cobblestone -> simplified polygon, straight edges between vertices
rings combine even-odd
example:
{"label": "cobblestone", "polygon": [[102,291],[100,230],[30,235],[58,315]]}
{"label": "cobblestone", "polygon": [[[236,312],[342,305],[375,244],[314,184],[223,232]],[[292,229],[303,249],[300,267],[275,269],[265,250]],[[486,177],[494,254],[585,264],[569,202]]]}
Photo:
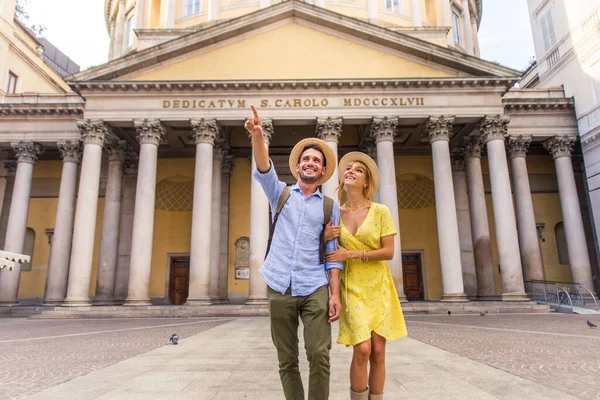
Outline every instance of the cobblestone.
{"label": "cobblestone", "polygon": [[468,315],[434,316],[406,316],[410,337],[420,341],[485,364],[583,399],[600,399],[600,329],[590,329],[585,322],[589,320],[600,326],[600,315],[543,314],[545,315],[494,315],[478,316]]}
{"label": "cobblestone", "polygon": [[123,319],[81,320],[46,320],[0,319],[0,399],[18,399],[137,355],[168,344],[170,335],[175,332],[181,338],[185,338],[228,322],[231,319]]}

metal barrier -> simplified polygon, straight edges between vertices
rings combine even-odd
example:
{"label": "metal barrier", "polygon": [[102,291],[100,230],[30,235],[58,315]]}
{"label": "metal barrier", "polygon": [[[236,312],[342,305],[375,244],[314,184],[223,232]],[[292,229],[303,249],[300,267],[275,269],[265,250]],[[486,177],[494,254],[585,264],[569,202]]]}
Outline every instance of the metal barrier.
{"label": "metal barrier", "polygon": [[560,310],[561,308],[569,308],[573,313],[573,307],[587,308],[599,311],[597,299],[589,289],[577,283],[573,283],[554,281],[535,280],[525,281],[525,290],[532,300],[541,303],[548,304],[555,307]]}

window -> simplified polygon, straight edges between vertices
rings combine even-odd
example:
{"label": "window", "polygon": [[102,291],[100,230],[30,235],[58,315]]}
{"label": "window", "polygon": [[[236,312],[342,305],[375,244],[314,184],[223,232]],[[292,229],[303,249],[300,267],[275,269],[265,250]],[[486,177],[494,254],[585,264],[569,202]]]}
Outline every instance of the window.
{"label": "window", "polygon": [[125,39],[126,49],[130,49],[133,45],[134,32],[133,31],[133,15],[132,15],[127,19],[126,23],[125,34]]}
{"label": "window", "polygon": [[400,14],[402,13],[400,0],[386,0],[386,10],[387,10],[394,13]]}
{"label": "window", "polygon": [[551,11],[553,10],[549,9],[542,17],[541,20],[542,34],[544,45],[545,52],[548,52],[556,43],[556,38],[554,26]]}
{"label": "window", "polygon": [[461,19],[460,15],[455,12],[453,12],[453,21],[454,35],[455,43],[459,45],[463,46],[462,30],[461,23]]}
{"label": "window", "polygon": [[14,73],[11,71],[9,71],[6,93],[8,94],[12,94],[16,93],[17,88],[18,76]]}
{"label": "window", "polygon": [[568,249],[566,239],[566,235],[563,222],[558,222],[555,227],[555,233],[559,262],[562,265],[568,265],[569,263]]}
{"label": "window", "polygon": [[186,10],[187,14],[185,15],[191,15],[196,14],[200,12],[200,0],[186,0],[187,2],[187,8]]}

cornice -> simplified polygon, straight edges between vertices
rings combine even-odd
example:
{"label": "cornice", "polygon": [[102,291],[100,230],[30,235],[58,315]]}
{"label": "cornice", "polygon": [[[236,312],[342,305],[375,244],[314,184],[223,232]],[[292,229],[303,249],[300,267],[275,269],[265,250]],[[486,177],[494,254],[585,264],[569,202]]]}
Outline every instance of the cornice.
{"label": "cornice", "polygon": [[553,99],[509,99],[503,98],[502,101],[506,110],[509,111],[516,110],[520,111],[525,110],[525,111],[536,110],[568,110],[570,109],[574,110],[574,105],[575,103],[573,98]]}
{"label": "cornice", "polygon": [[83,114],[84,108],[83,104],[72,104],[68,105],[60,104],[45,104],[41,105],[15,104],[0,104],[0,116],[9,116],[16,115],[20,116],[31,115],[38,115],[42,116],[47,115],[79,115]]}
{"label": "cornice", "polygon": [[139,92],[151,92],[159,91],[170,92],[207,91],[220,90],[241,91],[250,90],[254,91],[319,89],[434,89],[447,88],[451,89],[472,88],[504,88],[512,86],[518,79],[512,78],[502,78],[487,77],[483,78],[439,78],[425,79],[421,78],[409,79],[364,79],[350,80],[346,79],[338,80],[259,80],[237,81],[100,81],[74,81],[68,82],[77,93],[96,91],[103,92],[120,92],[124,91]]}
{"label": "cornice", "polygon": [[298,18],[393,49],[476,76],[492,76],[517,78],[521,76],[521,72],[486,61],[479,58],[432,43],[329,10],[297,0],[288,0],[240,17],[225,21],[204,29],[126,56],[89,70],[73,75],[70,80],[105,80],[114,79],[124,75],[156,64],[175,57],[243,34],[286,19]]}

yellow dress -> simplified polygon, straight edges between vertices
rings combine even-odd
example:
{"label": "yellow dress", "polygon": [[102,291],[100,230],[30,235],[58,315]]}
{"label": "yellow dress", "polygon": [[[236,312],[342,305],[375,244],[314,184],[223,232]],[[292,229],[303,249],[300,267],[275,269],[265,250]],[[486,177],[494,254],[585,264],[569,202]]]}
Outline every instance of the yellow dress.
{"label": "yellow dress", "polygon": [[[336,343],[352,346],[370,339],[373,331],[389,340],[395,340],[407,335],[407,331],[403,315],[391,273],[385,261],[370,261],[364,262],[354,259],[345,261],[341,285],[342,311],[339,321],[339,335]],[[341,246],[349,250],[376,250],[382,248],[381,237],[397,234],[389,207],[373,202],[365,219],[354,236],[347,230],[342,220],[339,241]]]}

